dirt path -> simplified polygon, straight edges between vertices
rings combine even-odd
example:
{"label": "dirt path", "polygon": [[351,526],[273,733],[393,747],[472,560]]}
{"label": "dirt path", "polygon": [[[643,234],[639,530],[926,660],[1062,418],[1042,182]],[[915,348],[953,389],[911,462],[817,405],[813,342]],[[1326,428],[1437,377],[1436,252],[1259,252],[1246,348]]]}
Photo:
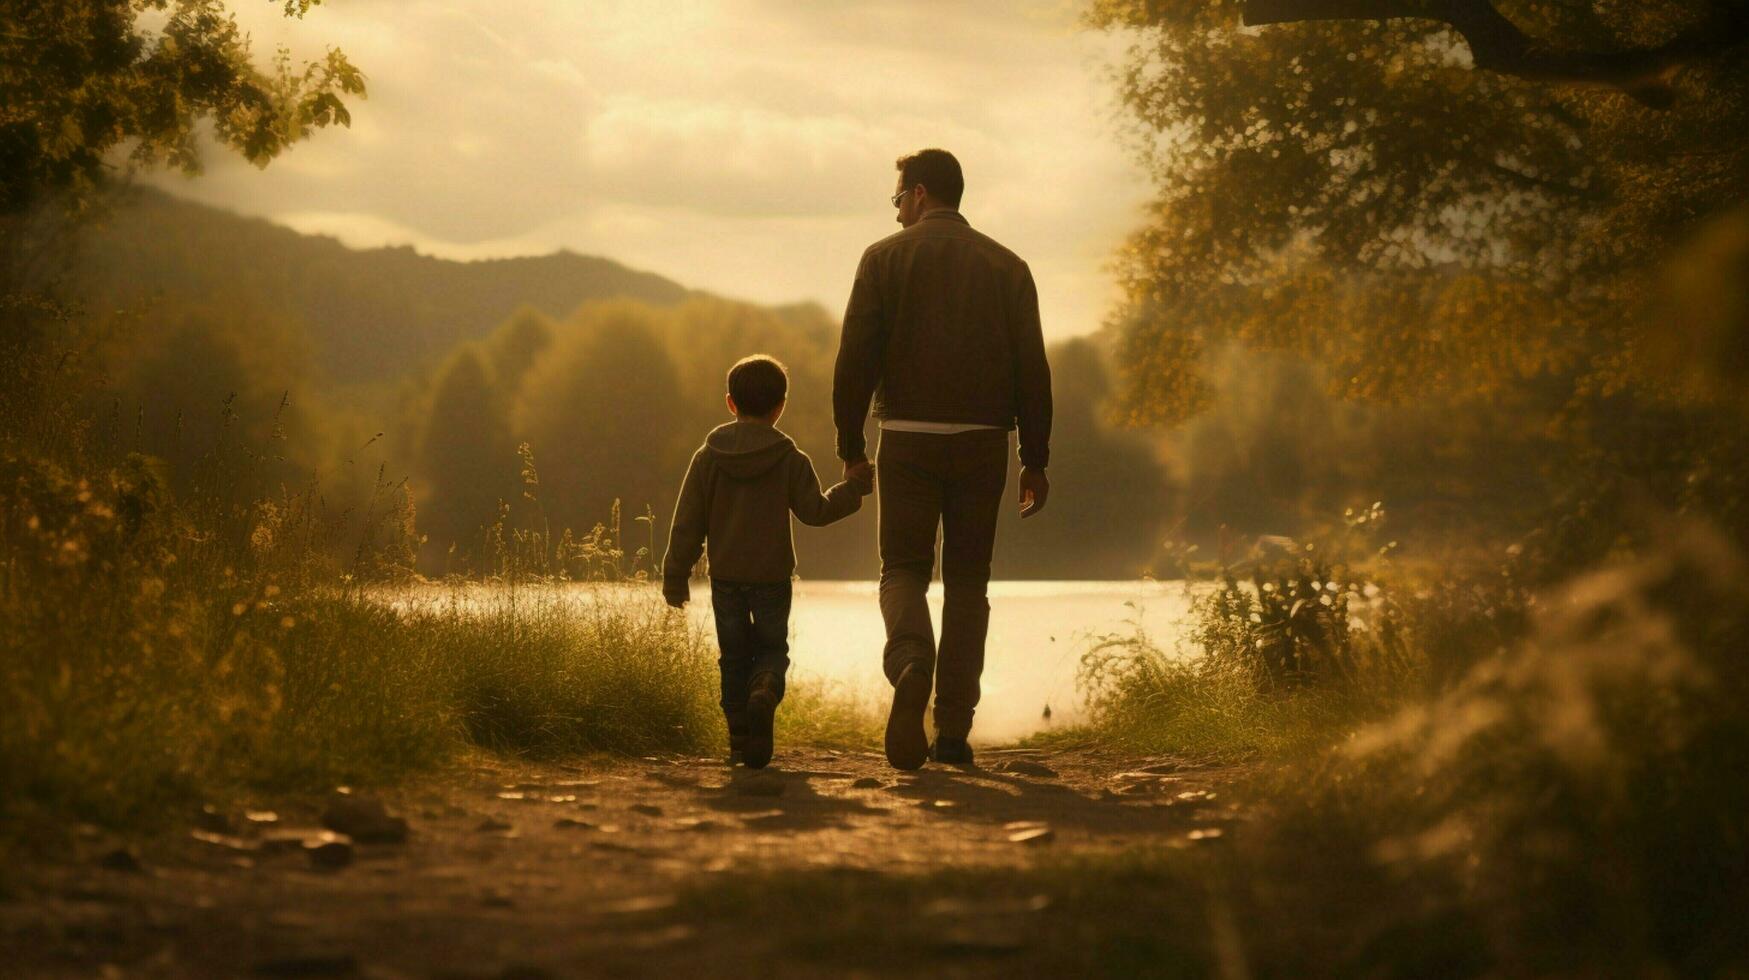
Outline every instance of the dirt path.
{"label": "dirt path", "polygon": [[[1054,900],[1048,889],[993,887],[1073,859],[1150,845],[1191,850],[1223,847],[1242,813],[1226,791],[1234,772],[1077,751],[985,750],[972,770],[931,766],[916,774],[897,774],[875,753],[782,749],[771,769],[753,773],[712,759],[658,758],[543,767],[489,759],[381,796],[410,826],[404,843],[332,842],[319,856],[299,844],[316,842],[326,801],[279,804],[275,820],[227,814],[123,850],[96,835],[81,841],[79,860],[35,870],[20,893],[0,904],[0,956],[8,976],[228,976],[519,977],[618,975],[845,975],[846,950],[820,950],[853,921],[869,928],[902,919],[914,940],[906,970],[930,964],[953,975],[1017,975]],[[981,883],[945,897],[905,885],[963,872]],[[769,897],[771,883],[791,878],[814,883],[781,905]],[[812,922],[816,893],[834,927]]]}

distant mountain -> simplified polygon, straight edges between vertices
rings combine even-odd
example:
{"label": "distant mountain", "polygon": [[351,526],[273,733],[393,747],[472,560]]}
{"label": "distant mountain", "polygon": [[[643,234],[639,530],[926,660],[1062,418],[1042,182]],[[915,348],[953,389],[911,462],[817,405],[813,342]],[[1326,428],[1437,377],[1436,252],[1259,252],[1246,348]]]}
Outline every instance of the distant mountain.
{"label": "distant mountain", "polygon": [[451,351],[458,342],[483,335],[524,304],[561,318],[586,301],[625,296],[660,305],[678,304],[695,293],[670,280],[605,259],[563,251],[546,256],[461,262],[420,255],[407,246],[358,250],[325,236],[304,235],[269,222],[186,201],[149,187],[133,190],[91,237],[80,276],[83,295],[120,305],[159,296],[208,300],[270,311],[300,323],[313,344],[314,361],[329,380],[344,383],[396,378]]}

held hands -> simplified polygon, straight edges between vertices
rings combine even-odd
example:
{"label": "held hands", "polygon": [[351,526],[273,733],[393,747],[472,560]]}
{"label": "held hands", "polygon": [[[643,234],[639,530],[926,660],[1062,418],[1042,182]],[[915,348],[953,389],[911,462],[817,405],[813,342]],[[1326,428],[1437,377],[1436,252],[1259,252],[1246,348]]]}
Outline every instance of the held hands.
{"label": "held hands", "polygon": [[1019,494],[1020,516],[1024,519],[1035,515],[1043,510],[1050,491],[1049,481],[1044,470],[1022,467],[1019,479]]}
{"label": "held hands", "polygon": [[845,462],[843,473],[843,480],[854,486],[860,495],[867,496],[873,493],[875,476],[873,463],[865,458],[852,463]]}

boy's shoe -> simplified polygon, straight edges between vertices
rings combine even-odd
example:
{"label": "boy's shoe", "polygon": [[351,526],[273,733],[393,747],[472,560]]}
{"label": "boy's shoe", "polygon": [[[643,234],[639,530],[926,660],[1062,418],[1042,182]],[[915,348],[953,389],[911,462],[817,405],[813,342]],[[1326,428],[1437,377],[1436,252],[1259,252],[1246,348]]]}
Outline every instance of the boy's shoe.
{"label": "boy's shoe", "polygon": [[749,768],[758,769],[764,768],[770,761],[774,749],[773,737],[774,715],[780,696],[775,679],[768,674],[762,674],[754,678],[748,700],[747,716],[748,730],[743,749],[744,762]]}
{"label": "boy's shoe", "polygon": [[972,765],[974,761],[974,754],[966,738],[938,735],[934,743],[930,746],[929,757],[932,761],[957,765]]}
{"label": "boy's shoe", "polygon": [[885,734],[885,750],[888,761],[896,769],[909,771],[920,768],[926,760],[929,747],[924,725],[924,718],[932,689],[932,679],[925,665],[914,663],[904,668],[896,682]]}

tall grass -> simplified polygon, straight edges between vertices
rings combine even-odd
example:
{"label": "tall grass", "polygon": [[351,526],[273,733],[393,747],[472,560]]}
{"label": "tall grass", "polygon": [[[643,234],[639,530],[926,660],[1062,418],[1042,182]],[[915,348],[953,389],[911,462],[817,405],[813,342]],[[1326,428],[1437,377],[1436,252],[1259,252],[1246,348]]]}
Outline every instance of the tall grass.
{"label": "tall grass", "polygon": [[1172,753],[1214,760],[1278,757],[1321,747],[1388,712],[1417,690],[1422,673],[1417,659],[1404,642],[1405,616],[1372,582],[1347,577],[1343,570],[1306,561],[1286,561],[1256,569],[1247,583],[1225,573],[1213,588],[1192,597],[1189,628],[1167,648],[1139,626],[1099,636],[1083,655],[1077,676],[1099,741],[1140,751]]}
{"label": "tall grass", "polygon": [[701,637],[649,592],[621,590],[610,596],[579,597],[551,587],[481,589],[447,586],[427,601],[396,604],[340,574],[319,581],[306,567],[296,576],[276,550],[297,536],[281,511],[276,533],[254,535],[254,553],[229,550],[162,500],[162,488],[118,469],[104,485],[73,478],[50,464],[0,461],[1,528],[8,558],[0,569],[0,794],[5,806],[113,824],[141,821],[201,794],[249,789],[293,789],[382,780],[440,762],[468,743],[533,755],[599,751],[699,750],[718,740],[713,668]]}

